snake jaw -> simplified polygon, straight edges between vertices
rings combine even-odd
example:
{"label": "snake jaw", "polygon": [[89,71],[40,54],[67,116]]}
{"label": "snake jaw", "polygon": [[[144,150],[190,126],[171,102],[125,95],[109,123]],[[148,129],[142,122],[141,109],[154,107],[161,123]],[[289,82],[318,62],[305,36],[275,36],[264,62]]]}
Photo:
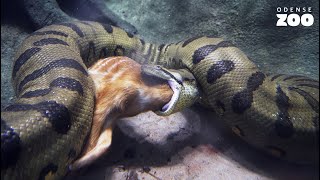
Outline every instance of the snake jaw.
{"label": "snake jaw", "polygon": [[164,105],[161,110],[162,111],[157,112],[157,114],[162,115],[167,115],[172,113],[173,108],[176,104],[179,98],[181,92],[181,88],[179,88],[180,84],[175,81],[171,79],[167,81],[169,82],[168,83],[170,87],[173,91],[173,94],[169,102]]}
{"label": "snake jaw", "polygon": [[199,96],[199,92],[195,78],[192,73],[185,69],[167,69],[161,66],[157,65],[142,65],[141,70],[143,74],[152,77],[159,78],[168,82],[169,85],[173,92],[173,94],[169,102],[160,109],[162,110],[154,111],[157,115],[163,116],[167,116],[191,106],[195,102],[196,102]]}

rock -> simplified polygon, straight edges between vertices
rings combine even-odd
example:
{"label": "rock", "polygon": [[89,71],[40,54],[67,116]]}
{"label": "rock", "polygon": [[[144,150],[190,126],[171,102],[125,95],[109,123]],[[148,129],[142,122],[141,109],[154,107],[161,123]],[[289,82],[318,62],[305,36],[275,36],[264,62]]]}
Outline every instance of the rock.
{"label": "rock", "polygon": [[[124,20],[120,18],[110,10],[102,0],[74,0],[64,1],[48,0],[44,1],[40,0],[24,0],[19,2],[11,1],[5,2],[1,2],[5,7],[10,6],[14,6],[14,8],[21,9],[21,14],[26,15],[33,26],[33,31],[52,24],[75,20],[77,19],[82,20],[97,21],[103,23],[109,24],[120,27],[133,34],[137,33],[135,27]],[[4,11],[8,11],[6,8]],[[15,16],[12,13],[11,16]]]}
{"label": "rock", "polygon": [[45,26],[51,25],[51,24],[63,22],[68,21],[70,21],[74,19],[61,10],[56,0],[49,0],[45,1],[41,0],[24,0],[23,2],[23,6],[27,14],[35,27],[35,29],[39,29]]}
{"label": "rock", "polygon": [[137,34],[137,30],[134,26],[118,16],[112,11],[107,7],[105,2],[101,0],[70,0],[66,1],[62,0],[58,0],[59,6],[60,4],[61,9],[69,14],[73,17],[75,17],[80,20],[97,21],[103,23],[112,25],[120,27],[124,29],[132,34]]}
{"label": "rock", "polygon": [[122,119],[117,122],[118,127],[114,129],[113,140],[110,150],[107,154],[77,176],[68,176],[64,180],[75,179],[79,180],[100,179],[185,179],[199,180],[215,178],[220,179],[256,179],[260,180],[275,179],[316,179],[319,175],[317,171],[312,167],[306,166],[296,166],[273,158],[258,151],[254,148],[249,146],[231,133],[225,125],[215,117],[214,113],[197,108],[191,108],[167,117],[160,117],[151,112],[141,114],[135,117]]}

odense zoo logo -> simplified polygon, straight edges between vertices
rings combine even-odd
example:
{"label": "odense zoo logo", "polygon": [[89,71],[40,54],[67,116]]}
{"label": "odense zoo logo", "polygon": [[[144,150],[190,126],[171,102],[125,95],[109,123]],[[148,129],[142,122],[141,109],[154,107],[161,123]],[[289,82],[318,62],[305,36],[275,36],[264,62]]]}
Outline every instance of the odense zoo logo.
{"label": "odense zoo logo", "polygon": [[278,17],[278,22],[277,20],[276,26],[300,26],[298,25],[307,26],[312,26],[314,22],[314,18],[312,14],[311,13],[311,7],[277,7],[277,12],[276,16]]}

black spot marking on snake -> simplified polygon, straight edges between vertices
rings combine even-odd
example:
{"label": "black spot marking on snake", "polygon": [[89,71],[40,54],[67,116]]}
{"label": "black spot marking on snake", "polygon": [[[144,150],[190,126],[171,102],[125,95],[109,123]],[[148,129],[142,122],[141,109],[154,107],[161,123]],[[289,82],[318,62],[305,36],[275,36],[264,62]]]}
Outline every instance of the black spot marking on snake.
{"label": "black spot marking on snake", "polygon": [[166,52],[169,47],[170,46],[174,43],[169,43],[171,44],[166,44],[164,48],[164,52]]}
{"label": "black spot marking on snake", "polygon": [[288,110],[290,106],[289,99],[285,93],[281,88],[279,84],[277,87],[276,96],[276,104],[278,108],[279,112],[278,113],[277,120],[276,120],[274,125],[276,134],[280,137],[283,138],[287,138],[291,137],[294,133],[293,123],[292,123],[289,115]]}
{"label": "black spot marking on snake", "polygon": [[154,61],[152,62],[155,64],[159,64],[160,59],[161,57],[159,53],[157,55],[156,50],[158,49],[154,48],[154,52],[155,50],[154,55],[156,55],[156,57]]}
{"label": "black spot marking on snake", "polygon": [[44,38],[46,39],[42,39],[33,43],[34,46],[43,46],[53,44],[59,44],[69,46],[68,43],[62,40],[55,38]]}
{"label": "black spot marking on snake", "polygon": [[59,104],[54,101],[44,101],[46,102],[41,102],[37,104],[34,105],[34,108],[38,111],[45,117],[49,119],[49,121],[52,125],[54,130],[58,133],[62,134],[66,134],[70,128],[71,126],[71,116],[69,110],[63,104]]}
{"label": "black spot marking on snake", "polygon": [[182,47],[184,47],[195,40],[200,38],[203,36],[197,36],[190,38],[185,41],[184,42],[182,45]]}
{"label": "black spot marking on snake", "polygon": [[51,62],[46,66],[42,68],[36,70],[30,74],[25,77],[20,83],[18,89],[19,93],[22,90],[23,86],[29,82],[42,76],[48,72],[52,69],[61,67],[66,68],[66,67],[75,69],[81,72],[85,75],[88,76],[88,74],[87,72],[81,64],[77,61],[73,59],[69,59],[61,58],[63,59],[56,60],[52,62]]}
{"label": "black spot marking on snake", "polygon": [[85,57],[86,62],[89,62],[90,60],[91,54],[93,59],[95,56],[96,58],[96,50],[95,45],[93,41],[90,41],[88,44],[88,49],[87,47],[88,50],[86,58]]}
{"label": "black spot marking on snake", "polygon": [[53,163],[50,163],[42,169],[39,175],[39,179],[37,180],[45,180],[47,175],[50,173],[53,174],[57,172],[58,168],[58,166]]}
{"label": "black spot marking on snake", "polygon": [[203,60],[205,57],[216,50],[221,47],[230,47],[234,46],[231,42],[227,41],[223,41],[215,45],[208,45],[201,47],[195,51],[192,57],[194,65],[195,64],[196,64]]}
{"label": "black spot marking on snake", "polygon": [[[153,61],[157,62],[159,62],[155,60],[158,59],[159,55],[158,53],[157,55],[157,46],[155,45],[153,45],[151,55],[152,58],[148,61],[150,61],[155,62]],[[158,58],[153,58],[156,57]]]}
{"label": "black spot marking on snake", "polygon": [[244,113],[244,111],[250,108],[253,101],[253,91],[255,91],[263,82],[265,78],[265,76],[263,73],[259,72],[254,72],[249,78],[247,82],[247,86],[246,89],[242,90],[243,91],[238,92],[233,96],[232,101],[232,108],[234,112],[240,114]]}
{"label": "black spot marking on snake", "polygon": [[290,87],[292,86],[288,87],[288,90],[294,91],[301,95],[308,103],[311,107],[316,113],[319,113],[319,104],[318,100],[317,100],[314,98],[307,92],[298,88],[294,87]]}
{"label": "black spot marking on snake", "polygon": [[64,88],[72,91],[76,91],[81,95],[83,95],[83,87],[80,82],[74,79],[69,78],[65,77],[60,77],[54,80],[50,83],[50,87],[55,87]]}
{"label": "black spot marking on snake", "polygon": [[29,36],[40,35],[56,35],[65,37],[69,37],[67,36],[69,35],[63,32],[48,30],[50,31],[46,31],[36,32],[33,33]]}
{"label": "black spot marking on snake", "polygon": [[113,32],[113,27],[111,25],[102,23],[101,24],[105,30],[105,31],[109,33],[109,34]]}
{"label": "black spot marking on snake", "polygon": [[16,75],[16,74],[22,66],[22,65],[26,63],[30,58],[41,50],[41,48],[36,47],[38,48],[33,47],[33,48],[28,49],[21,54],[16,61],[13,68],[12,77],[14,79]]}
{"label": "black spot marking on snake", "polygon": [[153,46],[155,45],[151,44],[150,44],[146,55],[145,56],[146,59],[149,59],[150,57],[152,49],[153,51]]}
{"label": "black spot marking on snake", "polygon": [[107,57],[108,51],[107,47],[103,47],[100,52],[99,55],[100,60],[102,58],[103,58]]}
{"label": "black spot marking on snake", "polygon": [[53,87],[65,88],[72,91],[76,91],[81,95],[83,95],[83,88],[80,82],[76,80],[68,78],[63,78],[61,77],[54,80],[50,83],[50,88],[44,89],[40,89],[32,91],[29,91],[25,93],[20,97],[23,98],[29,98],[42,96],[46,95],[50,93]]}
{"label": "black spot marking on snake", "polygon": [[296,86],[310,87],[313,88],[319,89],[319,84],[308,84],[305,83],[301,84],[297,84]]}
{"label": "black spot marking on snake", "polygon": [[146,44],[145,43],[145,41],[144,40],[140,38],[141,39],[139,39],[142,45]]}
{"label": "black spot marking on snake", "polygon": [[21,98],[29,98],[43,96],[48,94],[51,90],[52,89],[37,89],[39,90],[29,91],[27,92],[22,95]]}
{"label": "black spot marking on snake", "polygon": [[245,90],[239,92],[234,95],[232,99],[232,108],[235,113],[241,114],[246,110],[251,107],[252,101],[253,101],[253,97],[252,93],[245,89]]}
{"label": "black spot marking on snake", "polygon": [[15,104],[11,105],[6,108],[5,107],[5,111],[14,111],[12,112],[23,111],[34,110],[40,112],[43,117],[48,118],[49,122],[51,123],[54,130],[58,133],[62,134],[66,134],[70,128],[71,124],[71,116],[69,110],[62,104],[58,104],[57,102],[53,101],[44,101],[39,103],[31,105],[32,104]]}
{"label": "black spot marking on snake", "polygon": [[264,147],[266,148],[268,152],[272,154],[272,155],[277,157],[280,158],[284,157],[286,154],[286,152],[280,148],[273,146],[268,146]]}
{"label": "black spot marking on snake", "polygon": [[14,112],[19,111],[23,111],[32,110],[33,109],[33,105],[29,104],[14,104],[10,105],[3,110],[6,111],[12,111]]}
{"label": "black spot marking on snake", "polygon": [[257,72],[253,74],[249,77],[247,84],[247,89],[251,92],[255,91],[263,82],[266,76],[261,72]]}
{"label": "black spot marking on snake", "polygon": [[181,59],[177,59],[173,58],[171,63],[175,64],[174,65],[174,67],[184,68],[188,68],[186,66]]}
{"label": "black spot marking on snake", "polygon": [[304,78],[302,79],[297,79],[294,81],[299,81],[312,82],[319,83],[319,81],[312,79],[308,78]]}
{"label": "black spot marking on snake", "polygon": [[15,132],[13,128],[9,127],[3,119],[1,119],[1,165],[1,169],[6,169],[10,167],[15,166],[19,158],[19,155],[21,151],[21,141],[19,136],[18,133]]}
{"label": "black spot marking on snake", "polygon": [[75,32],[76,32],[78,36],[83,37],[84,37],[84,35],[81,29],[76,25],[72,23],[60,23],[56,25],[58,25],[65,26],[70,28]]}
{"label": "black spot marking on snake", "polygon": [[233,70],[234,68],[234,63],[232,61],[228,60],[221,60],[212,65],[209,69],[207,73],[207,81],[210,85],[211,84],[215,83],[217,79],[218,79],[223,75]]}
{"label": "black spot marking on snake", "polygon": [[76,156],[76,150],[72,148],[71,148],[68,154],[68,158],[71,159],[75,158]]}
{"label": "black spot marking on snake", "polygon": [[135,36],[131,33],[126,31],[126,33],[129,38],[133,38]]}
{"label": "black spot marking on snake", "polygon": [[290,76],[289,76],[283,79],[283,81],[284,81],[297,78],[306,78],[304,76],[298,75],[292,75]]}
{"label": "black spot marking on snake", "polygon": [[116,56],[123,56],[125,53],[125,47],[124,49],[121,45],[117,45],[114,50],[113,55]]}
{"label": "black spot marking on snake", "polygon": [[271,81],[273,81],[279,77],[283,76],[285,74],[276,74],[278,75],[274,75],[271,79]]}
{"label": "black spot marking on snake", "polygon": [[163,48],[165,45],[166,44],[161,44],[158,46],[158,50],[161,52]]}
{"label": "black spot marking on snake", "polygon": [[154,44],[153,46],[153,44],[150,44],[146,47],[148,48],[147,53],[148,54],[143,55],[143,57],[144,61],[140,64],[146,64],[147,62],[150,58],[151,53],[153,49]]}
{"label": "black spot marking on snake", "polygon": [[175,45],[179,45],[181,43],[185,41],[181,40],[179,42],[178,40],[175,44]]}

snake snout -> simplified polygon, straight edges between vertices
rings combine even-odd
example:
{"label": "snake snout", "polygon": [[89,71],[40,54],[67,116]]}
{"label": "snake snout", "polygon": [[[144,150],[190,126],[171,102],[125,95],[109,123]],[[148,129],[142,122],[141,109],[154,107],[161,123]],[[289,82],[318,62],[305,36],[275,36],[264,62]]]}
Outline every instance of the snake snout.
{"label": "snake snout", "polygon": [[154,112],[157,114],[162,116],[166,116],[182,110],[185,108],[189,107],[198,99],[199,95],[197,84],[194,77],[191,72],[185,69],[167,69],[159,65],[142,65],[141,70],[142,74],[154,79],[161,79],[167,82],[172,90],[173,94],[169,102],[162,107],[161,110]]}

